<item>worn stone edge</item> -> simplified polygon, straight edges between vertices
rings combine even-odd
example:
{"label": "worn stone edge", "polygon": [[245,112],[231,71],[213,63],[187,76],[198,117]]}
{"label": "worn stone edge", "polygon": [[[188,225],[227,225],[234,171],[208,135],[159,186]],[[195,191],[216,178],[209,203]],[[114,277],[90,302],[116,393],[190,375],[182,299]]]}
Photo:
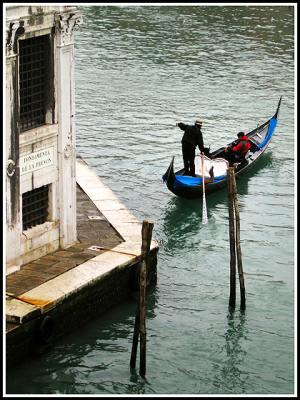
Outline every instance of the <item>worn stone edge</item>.
{"label": "worn stone edge", "polygon": [[[6,299],[6,321],[18,324],[22,324],[50,310],[60,303],[68,297],[86,286],[99,282],[115,269],[120,269],[125,268],[138,262],[141,254],[141,229],[142,225],[119,201],[112,191],[102,183],[99,177],[89,167],[85,161],[81,159],[77,159],[76,166],[78,175],[76,175],[77,182],[81,187],[85,193],[89,196],[96,206],[123,238],[123,242],[112,249],[114,252],[109,251],[99,255],[23,294],[18,296],[20,300],[9,298]],[[46,298],[44,294],[48,293],[52,286],[56,289],[56,297],[50,300]],[[64,292],[62,284],[59,290],[58,288],[66,279],[69,287],[73,277],[73,290],[68,289]],[[158,249],[158,245],[156,241],[152,240],[150,250]],[[101,191],[105,192],[106,201],[98,200],[101,196]],[[89,269],[91,275],[86,276],[84,283],[82,284],[82,278]],[[31,301],[38,305],[30,305],[22,300]],[[117,254],[118,251],[131,254]],[[105,268],[103,272],[97,270],[100,268]],[[113,200],[114,208],[110,205]],[[123,214],[123,218],[120,218],[120,214]]]}

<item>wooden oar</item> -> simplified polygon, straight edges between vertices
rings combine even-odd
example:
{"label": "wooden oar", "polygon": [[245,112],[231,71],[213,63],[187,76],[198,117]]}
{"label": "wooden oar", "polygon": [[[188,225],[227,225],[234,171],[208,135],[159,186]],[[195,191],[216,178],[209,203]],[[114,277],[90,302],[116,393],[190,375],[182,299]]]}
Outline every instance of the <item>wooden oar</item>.
{"label": "wooden oar", "polygon": [[201,152],[202,166],[202,178],[203,196],[202,214],[202,224],[206,224],[208,223],[207,210],[206,203],[205,190],[205,186],[204,169],[204,154],[205,153]]}

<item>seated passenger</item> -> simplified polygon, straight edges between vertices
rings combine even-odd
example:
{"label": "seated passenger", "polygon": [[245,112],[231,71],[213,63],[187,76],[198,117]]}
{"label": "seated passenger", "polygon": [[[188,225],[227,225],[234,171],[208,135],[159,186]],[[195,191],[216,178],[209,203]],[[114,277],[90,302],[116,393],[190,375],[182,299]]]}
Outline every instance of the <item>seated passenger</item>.
{"label": "seated passenger", "polygon": [[229,146],[225,147],[225,160],[226,158],[229,162],[232,167],[233,163],[240,162],[244,160],[247,153],[250,149],[251,148],[251,144],[248,137],[247,136],[244,132],[240,132],[237,134],[238,138],[238,139],[235,146]]}

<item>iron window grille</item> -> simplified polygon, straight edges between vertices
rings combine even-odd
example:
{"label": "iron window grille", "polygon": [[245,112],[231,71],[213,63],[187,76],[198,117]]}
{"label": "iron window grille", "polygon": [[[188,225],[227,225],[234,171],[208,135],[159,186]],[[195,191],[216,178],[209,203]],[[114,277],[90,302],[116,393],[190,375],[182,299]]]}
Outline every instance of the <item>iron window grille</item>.
{"label": "iron window grille", "polygon": [[50,62],[49,58],[50,52],[50,35],[44,35],[19,41],[19,72],[20,94],[20,132],[25,131],[29,129],[43,125],[46,121],[47,103],[47,91],[50,75]]}
{"label": "iron window grille", "polygon": [[39,225],[47,221],[48,215],[48,204],[49,184],[25,193],[22,196],[22,203],[23,225],[23,230],[26,230],[37,225]]}

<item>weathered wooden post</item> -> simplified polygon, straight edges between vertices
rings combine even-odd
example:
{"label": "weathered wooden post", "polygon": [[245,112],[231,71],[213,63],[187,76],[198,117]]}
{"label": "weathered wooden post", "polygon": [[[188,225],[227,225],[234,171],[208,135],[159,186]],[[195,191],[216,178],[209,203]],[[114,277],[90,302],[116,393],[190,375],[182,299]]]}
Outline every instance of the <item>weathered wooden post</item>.
{"label": "weathered wooden post", "polygon": [[137,316],[136,314],[135,323],[133,341],[130,364],[130,368],[135,368],[138,342],[138,338],[140,335],[140,369],[139,371],[141,376],[145,376],[146,372],[146,297],[147,275],[147,265],[149,260],[149,256],[152,234],[153,227],[153,223],[144,220],[142,227],[142,236],[141,259],[140,277],[139,288],[139,298]]}
{"label": "weathered wooden post", "polygon": [[139,317],[139,302],[138,304],[138,308],[137,313],[135,318],[134,331],[132,346],[131,356],[130,363],[130,367],[134,369],[136,365],[136,359],[138,343],[139,335],[139,324],[140,326]]}
{"label": "weathered wooden post", "polygon": [[241,300],[240,306],[241,310],[245,310],[246,306],[245,296],[245,292],[244,279],[242,263],[242,256],[240,242],[240,217],[238,204],[237,193],[235,176],[233,173],[233,181],[232,179],[233,187],[233,195],[234,207],[235,215],[236,237],[236,246],[237,262],[239,278],[240,288],[240,302]]}
{"label": "weathered wooden post", "polygon": [[229,222],[229,228],[230,250],[230,286],[229,307],[234,309],[236,302],[236,259],[235,236],[235,232],[234,209],[234,201],[233,190],[234,168],[229,166],[227,170],[228,196]]}

